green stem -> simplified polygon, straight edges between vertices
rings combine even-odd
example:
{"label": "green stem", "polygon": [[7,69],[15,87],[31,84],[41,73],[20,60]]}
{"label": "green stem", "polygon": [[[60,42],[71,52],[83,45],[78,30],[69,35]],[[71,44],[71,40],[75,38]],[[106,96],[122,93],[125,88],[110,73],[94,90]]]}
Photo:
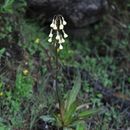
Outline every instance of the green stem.
{"label": "green stem", "polygon": [[57,52],[58,44],[56,43],[55,51],[56,61],[56,71],[55,76],[56,74],[55,79],[55,86],[56,94],[59,105],[60,113],[61,117],[62,125],[64,125],[63,118],[63,107],[61,101],[59,92],[58,79],[58,74],[59,70],[58,65],[58,53]]}
{"label": "green stem", "polygon": [[60,105],[60,98],[58,89],[58,85],[57,80],[58,82],[58,59],[57,46],[57,42],[56,45],[55,50],[55,54],[56,58],[55,56],[56,60],[55,59],[56,64],[55,77],[55,86],[56,94],[59,105]]}

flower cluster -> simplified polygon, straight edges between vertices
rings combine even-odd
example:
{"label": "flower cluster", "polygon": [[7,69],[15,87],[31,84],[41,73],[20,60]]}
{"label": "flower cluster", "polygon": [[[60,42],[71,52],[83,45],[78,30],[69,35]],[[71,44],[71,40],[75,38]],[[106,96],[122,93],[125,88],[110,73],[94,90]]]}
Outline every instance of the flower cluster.
{"label": "flower cluster", "polygon": [[56,17],[55,15],[50,26],[51,28],[51,30],[49,36],[48,42],[51,42],[49,43],[53,42],[53,38],[55,38],[55,40],[58,44],[59,42],[59,48],[60,50],[64,48],[63,47],[62,43],[66,42],[65,41],[65,37],[66,38],[69,36],[65,33],[64,28],[64,27],[67,23],[64,19],[64,17],[60,15],[56,15]]}

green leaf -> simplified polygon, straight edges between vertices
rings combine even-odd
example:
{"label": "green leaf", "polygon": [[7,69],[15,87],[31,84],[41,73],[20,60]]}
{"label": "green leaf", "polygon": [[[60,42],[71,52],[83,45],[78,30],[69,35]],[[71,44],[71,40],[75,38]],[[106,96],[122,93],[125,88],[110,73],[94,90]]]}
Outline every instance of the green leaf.
{"label": "green leaf", "polygon": [[55,118],[49,115],[42,115],[44,116],[40,116],[40,120],[41,119],[46,122],[53,123],[55,122]]}
{"label": "green leaf", "polygon": [[4,122],[4,119],[0,117],[0,122]]}
{"label": "green leaf", "polygon": [[0,90],[2,88],[3,84],[0,80]]}
{"label": "green leaf", "polygon": [[63,128],[63,130],[73,130],[70,128],[65,128],[67,127]]}
{"label": "green leaf", "polygon": [[11,13],[13,12],[13,8],[12,7],[15,0],[5,0],[5,2],[2,8],[4,12]]}
{"label": "green leaf", "polygon": [[72,90],[71,90],[67,100],[67,105],[66,103],[67,111],[68,111],[70,107],[76,100],[76,98],[80,90],[81,84],[81,78],[79,74],[75,80],[74,86],[73,86]]}
{"label": "green leaf", "polygon": [[85,124],[82,122],[81,122],[77,124],[76,129],[77,130],[85,130]]}
{"label": "green leaf", "polygon": [[5,51],[5,48],[1,48],[3,49],[0,49],[0,58],[1,58]]}
{"label": "green leaf", "polygon": [[81,112],[78,114],[78,118],[83,120],[97,113],[98,111],[99,113],[99,108],[98,110],[96,109],[91,109],[93,110],[88,110]]}
{"label": "green leaf", "polygon": [[55,116],[54,114],[55,122],[56,122],[55,125],[59,127],[62,127],[63,126],[61,116],[60,114],[56,114]]}
{"label": "green leaf", "polygon": [[77,105],[74,101],[73,105],[72,103],[69,109],[70,110],[65,111],[64,118],[64,123],[66,126],[72,123],[75,117],[74,115],[76,111]]}

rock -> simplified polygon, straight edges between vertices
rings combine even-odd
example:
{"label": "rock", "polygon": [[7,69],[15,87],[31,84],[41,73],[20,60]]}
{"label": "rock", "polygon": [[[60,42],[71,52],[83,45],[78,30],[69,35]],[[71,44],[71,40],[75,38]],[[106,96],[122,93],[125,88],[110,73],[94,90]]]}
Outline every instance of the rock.
{"label": "rock", "polygon": [[44,16],[44,22],[47,23],[51,21],[53,16],[56,14],[62,14],[65,18],[68,23],[68,26],[74,28],[72,27],[80,28],[85,27],[90,24],[92,24],[101,19],[102,16],[107,8],[108,4],[107,0],[27,0],[28,5],[28,9],[27,14],[31,15],[32,16],[38,18],[36,17],[40,16],[38,17],[43,16],[42,19]]}

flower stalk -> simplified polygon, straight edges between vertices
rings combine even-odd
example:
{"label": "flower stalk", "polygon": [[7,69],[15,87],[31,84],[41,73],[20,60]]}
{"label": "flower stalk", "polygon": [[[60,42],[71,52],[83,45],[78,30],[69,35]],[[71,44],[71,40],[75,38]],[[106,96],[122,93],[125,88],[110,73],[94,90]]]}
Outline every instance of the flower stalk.
{"label": "flower stalk", "polygon": [[69,36],[65,33],[64,28],[64,27],[67,23],[64,19],[62,15],[55,15],[53,19],[51,25],[50,23],[51,30],[50,30],[48,42],[52,43],[53,47],[54,47],[55,55],[55,64],[56,66],[55,71],[55,75],[53,85],[54,89],[56,93],[56,95],[58,102],[60,111],[61,119],[63,118],[63,111],[62,107],[63,108],[60,97],[58,85],[58,74],[59,70],[58,59],[58,51],[63,49],[63,43],[65,42],[65,38],[66,38]]}

